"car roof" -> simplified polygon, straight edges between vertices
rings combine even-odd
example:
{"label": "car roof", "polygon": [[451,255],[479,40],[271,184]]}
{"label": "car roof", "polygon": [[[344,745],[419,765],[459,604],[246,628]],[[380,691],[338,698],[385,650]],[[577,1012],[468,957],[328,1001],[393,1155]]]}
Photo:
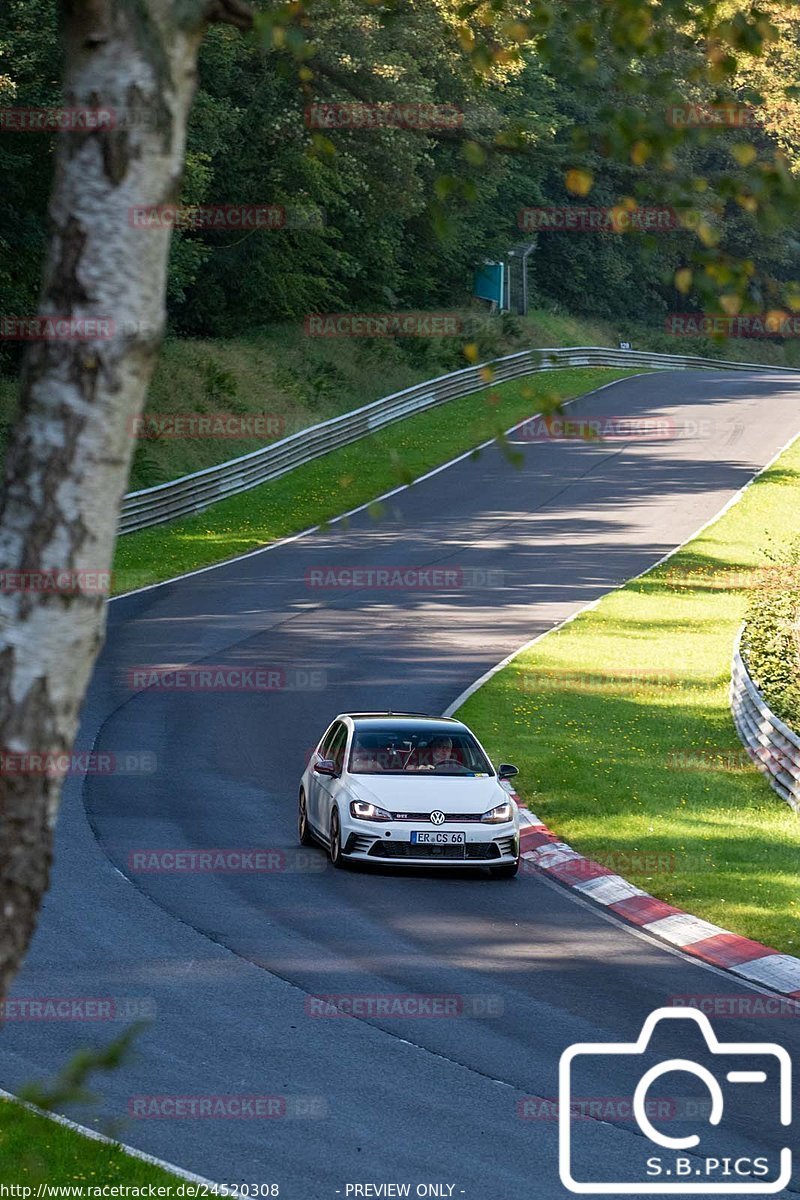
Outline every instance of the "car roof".
{"label": "car roof", "polygon": [[419,727],[422,723],[433,731],[440,729],[446,731],[456,728],[465,729],[464,723],[454,718],[444,717],[433,717],[426,714],[417,713],[370,712],[368,713],[343,713],[339,717],[349,717],[358,727],[374,724],[384,725],[388,722],[400,728],[407,727]]}

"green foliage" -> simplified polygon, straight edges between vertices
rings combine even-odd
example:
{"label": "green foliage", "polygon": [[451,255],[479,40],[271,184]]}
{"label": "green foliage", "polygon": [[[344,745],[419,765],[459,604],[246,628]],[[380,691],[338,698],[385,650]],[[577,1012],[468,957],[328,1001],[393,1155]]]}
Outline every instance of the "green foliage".
{"label": "green foliage", "polygon": [[[34,311],[39,290],[46,233],[46,212],[52,172],[53,143],[51,137],[10,132],[0,136],[0,315],[28,315]],[[61,55],[53,0],[6,0],[0,11],[0,107],[46,107],[60,102]],[[13,346],[0,340],[0,372],[15,360]]]}
{"label": "green foliage", "polygon": [[201,410],[212,411],[223,409],[228,412],[242,412],[247,410],[238,399],[238,382],[234,372],[226,368],[214,356],[207,356],[202,363],[202,371],[205,407],[201,406]]}
{"label": "green foliage", "polygon": [[130,1186],[176,1186],[175,1176],[125,1153],[114,1140],[120,1137],[124,1123],[119,1120],[107,1121],[101,1136],[112,1140],[91,1139],[72,1128],[47,1116],[68,1106],[83,1106],[96,1101],[89,1087],[93,1074],[120,1070],[128,1062],[136,1039],[142,1028],[142,1023],[131,1026],[103,1048],[84,1048],[75,1054],[52,1081],[31,1083],[22,1089],[19,1100],[0,1100],[0,1185],[36,1185],[40,1188],[58,1184],[67,1186],[124,1183]]}
{"label": "green foliage", "polygon": [[276,381],[282,386],[312,413],[319,413],[328,402],[332,401],[347,381],[346,375],[336,364],[324,361],[320,362],[307,359],[296,365],[287,365],[276,374]]}
{"label": "green foliage", "polygon": [[[577,312],[654,323],[674,309],[759,310],[800,305],[800,242],[794,232],[800,162],[799,40],[797,11],[779,0],[727,0],[724,5],[705,0],[542,0],[457,3],[453,0],[300,0],[276,7],[257,0],[257,26],[250,36],[220,25],[209,29],[200,54],[199,88],[190,123],[182,199],[185,204],[269,204],[286,206],[286,226],[270,231],[177,230],[172,241],[167,287],[172,332],[203,337],[238,336],[314,312],[454,307],[469,295],[475,265],[529,239],[517,223],[520,208],[540,205],[669,205],[686,213],[689,227],[658,235],[540,232],[530,264],[532,294]],[[0,137],[0,313],[30,313],[36,306],[43,251],[54,139],[45,134],[2,133]],[[60,59],[55,0],[9,0],[0,14],[0,104],[40,106],[59,102]],[[403,102],[449,105],[463,120],[452,128],[310,128],[307,106],[355,101],[374,106]],[[742,128],[705,128],[668,119],[674,105],[751,104],[756,119]]]}
{"label": "green foliage", "polygon": [[140,1022],[131,1026],[103,1048],[84,1048],[76,1053],[51,1083],[30,1083],[21,1089],[19,1098],[45,1111],[53,1111],[72,1103],[84,1104],[93,1101],[94,1097],[88,1087],[92,1074],[117,1070],[130,1056],[131,1049],[143,1026]]}
{"label": "green foliage", "polygon": [[765,582],[754,590],[747,614],[742,649],[749,672],[775,714],[800,733],[800,541],[795,541],[779,555],[774,556]]}

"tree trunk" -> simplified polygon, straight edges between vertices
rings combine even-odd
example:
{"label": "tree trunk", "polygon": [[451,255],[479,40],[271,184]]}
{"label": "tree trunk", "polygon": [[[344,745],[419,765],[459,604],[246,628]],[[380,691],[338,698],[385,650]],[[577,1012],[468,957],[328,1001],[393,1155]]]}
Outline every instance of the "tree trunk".
{"label": "tree trunk", "polygon": [[[0,564],[5,571],[0,592],[0,993],[3,997],[27,950],[48,881],[53,831],[62,779],[23,756],[71,751],[82,701],[105,630],[105,603],[96,580],[110,570],[120,501],[126,487],[134,442],[134,418],[140,413],[162,334],[169,228],[136,228],[129,219],[131,206],[170,204],[177,200],[184,161],[186,125],[195,84],[196,60],[204,26],[203,5],[185,0],[72,0],[64,4],[66,55],[64,105],[75,108],[114,110],[112,126],[60,134],[50,211],[50,242],[39,313],[61,318],[106,319],[103,336],[32,343],[23,368],[20,411],[8,452],[0,521]],[[35,572],[72,572],[58,579],[36,580]]]}

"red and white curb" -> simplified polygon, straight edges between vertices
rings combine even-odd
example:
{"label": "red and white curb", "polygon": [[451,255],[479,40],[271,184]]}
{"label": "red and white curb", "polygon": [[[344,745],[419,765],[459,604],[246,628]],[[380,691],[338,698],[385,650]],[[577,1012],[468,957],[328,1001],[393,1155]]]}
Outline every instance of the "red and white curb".
{"label": "red and white curb", "polygon": [[604,866],[581,855],[564,842],[533,814],[520,806],[521,858],[536,869],[610,912],[686,953],[718,968],[729,971],[751,982],[775,991],[791,999],[800,1001],[800,959],[782,953],[705,921],[653,897]]}

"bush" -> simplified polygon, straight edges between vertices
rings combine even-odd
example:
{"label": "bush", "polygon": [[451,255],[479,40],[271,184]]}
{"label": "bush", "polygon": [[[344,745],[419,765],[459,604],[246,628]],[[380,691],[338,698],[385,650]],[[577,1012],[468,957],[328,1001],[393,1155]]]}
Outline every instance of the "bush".
{"label": "bush", "polygon": [[763,694],[773,712],[800,733],[800,539],[772,561],[764,583],[754,590],[747,611],[742,646],[742,654],[752,678]]}

